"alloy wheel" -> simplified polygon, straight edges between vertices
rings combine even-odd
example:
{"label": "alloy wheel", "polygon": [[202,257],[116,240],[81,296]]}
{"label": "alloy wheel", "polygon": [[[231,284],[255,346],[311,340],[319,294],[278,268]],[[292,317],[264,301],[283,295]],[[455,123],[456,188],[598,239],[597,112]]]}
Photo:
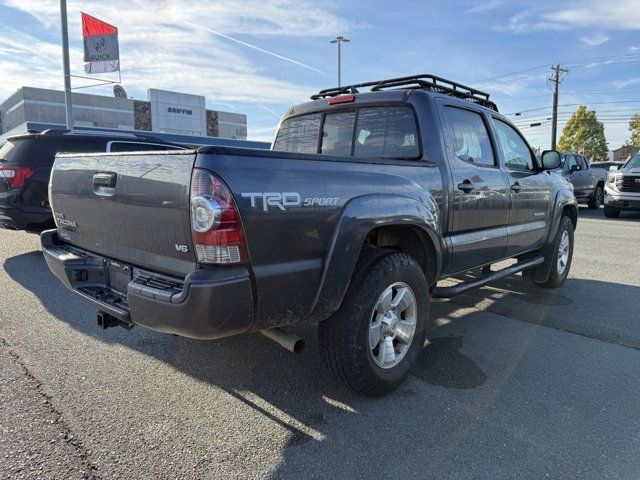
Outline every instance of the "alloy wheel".
{"label": "alloy wheel", "polygon": [[396,282],[385,289],[378,299],[372,311],[369,329],[369,348],[372,358],[377,366],[384,369],[389,369],[397,365],[406,355],[412,343],[415,334],[417,315],[417,303],[415,295],[411,288],[405,282]]}

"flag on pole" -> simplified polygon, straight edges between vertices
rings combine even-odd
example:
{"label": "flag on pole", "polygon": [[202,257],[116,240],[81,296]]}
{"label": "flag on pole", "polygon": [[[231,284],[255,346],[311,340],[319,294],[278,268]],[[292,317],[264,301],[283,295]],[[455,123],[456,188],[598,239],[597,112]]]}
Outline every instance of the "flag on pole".
{"label": "flag on pole", "polygon": [[89,63],[85,64],[85,73],[102,73],[119,71],[119,58],[118,29],[114,26],[102,21],[81,11],[84,46],[84,61]]}

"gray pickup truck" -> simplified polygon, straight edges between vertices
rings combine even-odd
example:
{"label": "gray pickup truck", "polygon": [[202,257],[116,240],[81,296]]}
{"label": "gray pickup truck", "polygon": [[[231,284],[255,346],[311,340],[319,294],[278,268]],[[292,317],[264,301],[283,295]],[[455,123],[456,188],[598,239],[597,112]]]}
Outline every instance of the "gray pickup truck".
{"label": "gray pickup truck", "polygon": [[604,199],[604,192],[606,172],[604,169],[598,168],[589,163],[584,155],[576,154],[566,153],[562,155],[563,159],[562,166],[559,170],[573,185],[576,198],[579,203],[586,203],[590,209],[598,209],[603,205]]}
{"label": "gray pickup truck", "polygon": [[[41,234],[43,252],[50,269],[72,291],[96,307],[101,327],[142,325],[160,331],[204,340],[259,330],[293,351],[301,349],[302,340],[278,327],[318,323],[320,352],[331,374],[359,393],[381,396],[402,383],[425,343],[431,297],[450,297],[520,271],[533,282],[546,287],[559,287],[569,274],[578,209],[571,186],[562,176],[550,173],[562,161],[558,152],[545,151],[539,163],[524,137],[495,107],[488,94],[430,74],[322,90],[306,103],[291,108],[282,119],[272,150],[206,147],[193,151],[106,154],[58,155],[50,181],[50,200],[58,228]],[[474,279],[451,286],[437,286],[438,280],[477,268]],[[518,260],[505,268],[491,271],[490,265],[506,259]]]}

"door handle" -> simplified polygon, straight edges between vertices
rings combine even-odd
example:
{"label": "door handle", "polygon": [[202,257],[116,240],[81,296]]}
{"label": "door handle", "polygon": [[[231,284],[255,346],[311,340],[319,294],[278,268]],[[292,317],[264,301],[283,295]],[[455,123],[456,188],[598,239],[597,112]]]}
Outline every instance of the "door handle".
{"label": "door handle", "polygon": [[475,188],[473,184],[470,180],[466,179],[463,182],[458,184],[457,187],[458,189],[463,191],[465,193],[469,193]]}
{"label": "door handle", "polygon": [[114,188],[116,184],[117,174],[109,172],[104,172],[102,173],[97,173],[93,175],[93,186],[99,187]]}

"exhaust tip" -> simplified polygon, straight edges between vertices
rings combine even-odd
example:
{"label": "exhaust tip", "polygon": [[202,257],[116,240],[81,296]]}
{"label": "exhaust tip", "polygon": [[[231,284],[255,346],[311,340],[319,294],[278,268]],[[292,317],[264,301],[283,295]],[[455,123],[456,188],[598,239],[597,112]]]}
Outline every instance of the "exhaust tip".
{"label": "exhaust tip", "polygon": [[294,354],[299,354],[303,352],[305,348],[306,345],[304,340],[303,339],[299,339],[293,344],[293,348],[292,350]]}
{"label": "exhaust tip", "polygon": [[263,335],[277,343],[287,350],[295,354],[302,353],[305,347],[305,341],[297,335],[283,331],[279,328],[272,328],[259,331],[263,334]]}

